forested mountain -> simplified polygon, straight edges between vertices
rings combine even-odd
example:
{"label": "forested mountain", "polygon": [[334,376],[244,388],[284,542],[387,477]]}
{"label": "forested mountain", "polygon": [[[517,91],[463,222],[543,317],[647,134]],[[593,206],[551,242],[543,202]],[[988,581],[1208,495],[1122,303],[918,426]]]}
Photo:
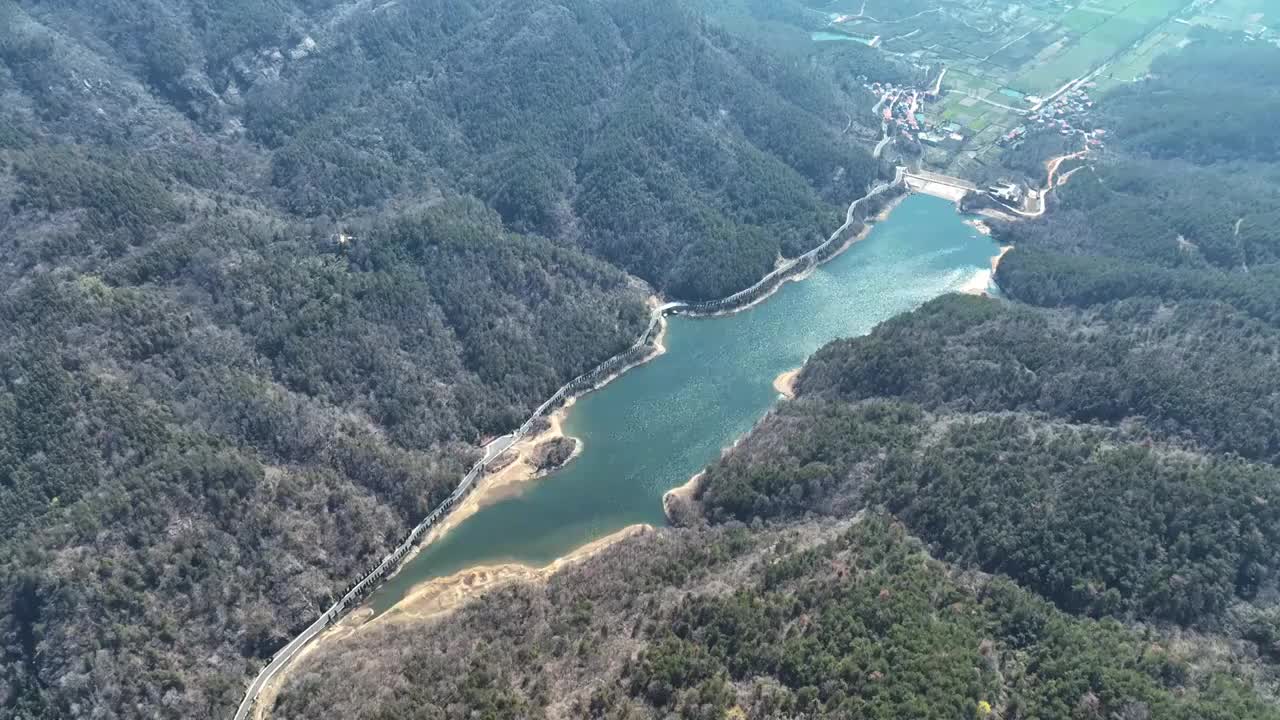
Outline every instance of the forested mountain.
{"label": "forested mountain", "polygon": [[[142,253],[93,275],[53,269],[11,289],[0,304],[3,356],[0,516],[5,525],[6,671],[16,705],[31,717],[76,715],[76,703],[110,707],[172,707],[173,714],[217,714],[236,702],[244,674],[288,638],[340,584],[378,556],[455,487],[481,436],[508,430],[563,381],[629,344],[646,322],[638,295],[618,271],[550,241],[507,235],[491,212],[470,203],[454,202],[372,224],[344,247],[327,237],[272,237],[253,225],[222,217],[202,222],[154,256]],[[172,280],[133,286],[125,278],[171,274]],[[55,694],[44,688],[56,678],[84,677]]]}
{"label": "forested mountain", "polygon": [[1280,211],[1280,158],[1275,155],[1276,129],[1247,119],[1272,110],[1280,103],[1280,78],[1273,71],[1280,59],[1280,49],[1268,44],[1226,40],[1207,33],[1179,54],[1160,59],[1153,67],[1154,78],[1115,92],[1102,109],[1120,129],[1116,150],[1093,159],[1060,190],[1052,218],[1000,228],[1001,237],[1019,246],[1001,267],[1000,284],[1021,299],[1038,305],[1088,306],[1129,297],[1154,297],[1169,300],[1205,299],[1226,303],[1244,314],[1274,326],[1280,319],[1275,272],[1280,263],[1280,235],[1275,232]]}
{"label": "forested mountain", "polygon": [[[1056,193],[1053,212],[1036,221],[997,225],[996,236],[1015,245],[996,275],[1013,304],[970,298],[944,298],[882,325],[867,337],[835,342],[811,358],[798,382],[801,401],[782,408],[741,448],[710,470],[703,498],[712,517],[791,517],[819,507],[833,513],[867,504],[886,507],[948,559],[1007,574],[1073,612],[1217,627],[1250,602],[1273,605],[1280,520],[1274,511],[1280,439],[1273,366],[1280,346],[1276,300],[1277,236],[1269,214],[1276,212],[1280,174],[1257,149],[1274,139],[1275,130],[1255,128],[1224,144],[1220,163],[1183,144],[1156,144],[1142,119],[1158,98],[1178,106],[1198,97],[1205,107],[1224,107],[1233,82],[1208,90],[1205,79],[1233,67],[1280,66],[1280,49],[1205,33],[1180,55],[1159,62],[1157,78],[1117,91],[1103,106],[1124,126],[1119,149],[1095,158]],[[1193,135],[1206,120],[1186,112],[1178,136]]]}
{"label": "forested mountain", "polygon": [[[867,337],[835,342],[811,358],[798,382],[800,401],[782,407],[736,451],[710,469],[701,500],[712,518],[787,518],[818,510],[838,516],[869,504],[892,513],[943,558],[1011,577],[1072,613],[1198,627],[1256,643],[1249,653],[1274,660],[1279,519],[1275,512],[1280,429],[1272,380],[1280,335],[1276,305],[1277,234],[1271,216],[1279,206],[1280,173],[1263,150],[1276,133],[1265,125],[1215,138],[1196,129],[1219,118],[1194,112],[1160,112],[1166,131],[1152,125],[1155,107],[1227,108],[1238,80],[1256,85],[1255,99],[1272,97],[1275,75],[1261,81],[1249,68],[1280,67],[1279,49],[1206,33],[1179,55],[1157,62],[1155,78],[1115,92],[1102,107],[1122,128],[1117,149],[1095,157],[1055,194],[1053,211],[1040,220],[996,225],[996,236],[1014,245],[996,276],[1012,303],[950,296],[884,324]],[[1206,80],[1240,67],[1243,73],[1214,86]]]}
{"label": "forested mountain", "polygon": [[[865,48],[824,49],[824,57],[770,55],[674,0],[0,0],[0,524],[0,715],[23,719],[225,717],[262,663],[456,484],[484,438],[509,430],[559,385],[630,344],[647,321],[647,294],[694,299],[725,295],[821,240],[880,171],[859,144],[870,103],[851,77],[906,80],[910,67]],[[1043,219],[996,226],[996,237],[1016,245],[997,273],[1009,301],[949,297],[819,353],[800,376],[798,393],[706,472],[694,528],[645,533],[549,580],[492,592],[443,623],[375,625],[308,658],[279,696],[278,717],[726,717],[1275,718],[1280,654],[1277,377],[1280,172],[1274,125],[1219,111],[1243,104],[1257,118],[1275,110],[1280,48],[1199,32],[1193,43],[1102,103],[1116,137],[1060,190]],[[784,2],[778,23],[813,10]],[[707,1],[715,18],[737,5]]]}
{"label": "forested mountain", "polygon": [[[467,12],[447,4],[436,11],[460,27],[442,34],[438,17],[394,8],[369,14],[320,61],[285,70],[277,82],[260,84],[247,98],[246,119],[249,134],[279,148],[271,179],[296,210],[308,214],[366,204],[401,191],[404,182],[436,166],[493,204],[512,226],[572,238],[677,297],[717,297],[749,284],[769,268],[779,252],[793,255],[818,243],[834,225],[838,201],[856,196],[875,171],[866,153],[841,140],[829,125],[844,117],[831,92],[791,65],[775,62],[719,33],[697,26],[669,3],[574,3],[558,6],[509,1],[464,23]],[[369,138],[351,183],[326,181],[326,167],[343,166],[353,127]],[[350,80],[336,88],[330,79],[338,73]]]}
{"label": "forested mountain", "polygon": [[[585,248],[677,296],[696,299],[722,296],[749,284],[769,269],[779,253],[794,255],[820,242],[838,224],[839,210],[865,187],[876,171],[867,153],[842,133],[853,102],[797,60],[779,61],[708,26],[669,0],[635,3],[430,0],[379,5],[320,3],[208,3],[201,0],[157,0],[148,3],[114,2],[71,9],[59,2],[8,7],[10,80],[47,126],[87,139],[115,132],[152,135],[109,145],[125,148],[172,144],[174,132],[194,134],[224,152],[228,144],[253,156],[251,173],[209,147],[193,169],[188,147],[164,147],[175,155],[165,176],[216,185],[233,176],[299,217],[328,218],[430,196],[441,189],[476,195],[498,210],[510,228],[541,233]],[[134,94],[183,114],[182,122],[151,117]]]}
{"label": "forested mountain", "polygon": [[[886,506],[945,556],[1008,575],[1074,612],[1213,624],[1235,601],[1252,599],[1275,584],[1280,519],[1275,510],[1280,477],[1272,464],[1246,462],[1231,452],[1214,453],[1225,441],[1203,425],[1245,422],[1257,429],[1264,414],[1244,392],[1220,393],[1210,361],[1152,340],[1169,333],[1181,318],[1154,321],[1147,335],[1133,337],[1136,324],[1075,317],[1056,329],[1039,314],[981,299],[945,298],[881,327],[868,338],[831,344],[812,359],[799,386],[803,401],[786,405],[741,449],[711,469],[703,499],[712,515],[744,519],[797,516],[816,508],[836,514],[869,504]],[[1185,417],[1162,415],[1177,409],[1203,424],[1186,426]],[[1213,398],[1220,408],[1197,401],[1196,392]],[[1151,319],[1128,308],[1130,321]]]}
{"label": "forested mountain", "polygon": [[[1117,92],[1101,104],[1122,131],[1058,192],[1043,219],[996,225],[997,238],[1016,244],[997,271],[1006,300],[948,295],[880,326],[867,336],[833,343],[812,357],[799,378],[797,399],[783,403],[705,473],[692,528],[625,541],[547,582],[495,591],[441,623],[376,623],[303,663],[276,704],[278,717],[314,717],[330,706],[366,717],[462,717],[472,707],[496,717],[699,718],[744,717],[1275,718],[1280,680],[1280,495],[1277,359],[1280,355],[1275,213],[1280,174],[1265,150],[1276,137],[1272,124],[1188,140],[1250,82],[1267,110],[1280,48],[1199,32],[1180,55],[1157,62],[1155,77]],[[1186,110],[1158,126],[1149,117],[1165,104]],[[1237,66],[1240,77],[1211,83]]]}
{"label": "forested mountain", "polygon": [[0,0],[0,525],[0,717],[221,717],[238,703],[249,675],[456,485],[484,438],[509,431],[557,387],[632,343],[647,321],[646,294],[711,298],[748,285],[776,263],[825,239],[878,170],[846,127],[863,98],[803,61],[778,59],[720,31],[677,2],[420,0],[380,3],[325,0]]}
{"label": "forested mountain", "polygon": [[1066,719],[1089,718],[1259,719],[1280,717],[1280,712],[1251,693],[1248,666],[1206,667],[1200,646],[1064,613],[1005,579],[954,571],[934,560],[892,518],[873,514],[851,523],[804,523],[754,532],[743,527],[656,532],[623,542],[541,584],[514,584],[486,594],[440,623],[379,623],[300,665],[272,714],[277,718],[343,717],[432,718],[608,718],[915,718],[944,720],[973,717]]}

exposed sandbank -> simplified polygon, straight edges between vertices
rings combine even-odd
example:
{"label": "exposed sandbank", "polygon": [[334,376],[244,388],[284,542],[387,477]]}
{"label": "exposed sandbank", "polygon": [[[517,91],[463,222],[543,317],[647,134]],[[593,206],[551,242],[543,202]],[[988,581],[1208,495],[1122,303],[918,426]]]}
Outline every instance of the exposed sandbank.
{"label": "exposed sandbank", "polygon": [[984,220],[971,218],[963,221],[966,225],[971,226],[979,233],[985,236],[992,236],[992,229]]}
{"label": "exposed sandbank", "polygon": [[983,296],[987,295],[989,286],[992,279],[992,271],[988,270],[978,270],[972,274],[968,280],[956,290],[962,294]]}
{"label": "exposed sandbank", "polygon": [[1001,245],[998,254],[991,259],[991,269],[993,274],[997,271],[1000,263],[1007,253],[1014,249],[1014,245]]}
{"label": "exposed sandbank", "polygon": [[778,375],[773,382],[773,388],[780,394],[789,399],[795,398],[795,383],[802,369],[803,368],[796,368],[784,372]]}
{"label": "exposed sandbank", "polygon": [[537,568],[514,563],[472,567],[449,576],[431,580],[419,585],[392,609],[372,620],[360,622],[359,627],[373,627],[385,623],[419,622],[431,619],[458,608],[477,595],[501,585],[513,582],[545,581],[551,575],[569,565],[583,560],[616,543],[636,535],[654,531],[651,525],[632,525],[582,546],[544,566]]}
{"label": "exposed sandbank", "polygon": [[977,271],[958,289],[959,293],[984,296],[990,296],[990,290],[994,282],[995,274],[1001,260],[1013,247],[1012,245],[1002,245],[997,254],[990,259],[990,269]]}
{"label": "exposed sandbank", "polygon": [[451,575],[422,583],[390,610],[375,618],[367,606],[349,614],[302,649],[289,665],[281,670],[261,692],[253,713],[254,720],[268,720],[278,694],[292,671],[307,656],[315,652],[317,648],[344,640],[367,628],[389,623],[412,623],[428,621],[458,609],[478,595],[509,583],[544,581],[556,572],[571,564],[579,562],[622,540],[654,530],[652,526],[637,523],[585,545],[543,567],[537,568],[512,563],[470,568]]}
{"label": "exposed sandbank", "polygon": [[[479,479],[471,493],[438,521],[418,544],[400,563],[396,573],[402,570],[421,552],[484,507],[521,492],[524,485],[538,478],[540,474],[532,460],[536,447],[544,442],[565,437],[562,424],[569,410],[576,400],[576,396],[570,398],[559,408],[547,416],[549,427],[538,434],[525,437],[514,443],[504,453],[515,453],[515,459],[500,470]],[[571,462],[581,452],[583,443],[580,439],[573,438],[575,442],[575,449],[567,462]]]}
{"label": "exposed sandbank", "polygon": [[663,496],[662,501],[664,513],[670,522],[676,522],[683,509],[693,507],[696,503],[695,498],[700,489],[705,475],[705,471],[700,471],[683,484],[667,491]]}

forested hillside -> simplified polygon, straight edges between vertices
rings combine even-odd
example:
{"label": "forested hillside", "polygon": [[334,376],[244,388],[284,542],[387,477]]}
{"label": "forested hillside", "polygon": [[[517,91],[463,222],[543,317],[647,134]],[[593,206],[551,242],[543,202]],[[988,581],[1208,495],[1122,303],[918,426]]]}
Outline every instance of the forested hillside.
{"label": "forested hillside", "polygon": [[[6,667],[20,706],[34,717],[75,714],[61,699],[88,692],[83,702],[99,705],[170,703],[214,713],[234,703],[254,658],[267,656],[344,581],[379,555],[455,487],[481,437],[510,429],[560,383],[630,343],[646,322],[643,306],[620,272],[549,241],[505,234],[490,211],[460,201],[378,222],[342,247],[328,237],[275,237],[230,219],[208,220],[160,249],[105,266],[100,276],[52,269],[12,288],[0,304],[5,394],[0,400],[1,521],[5,524]],[[53,696],[40,686],[71,675],[93,680]],[[199,232],[216,226],[228,235]]]}
{"label": "forested hillside", "polygon": [[1274,326],[1280,319],[1280,299],[1275,275],[1280,262],[1280,235],[1275,232],[1280,211],[1280,158],[1274,153],[1278,135],[1272,125],[1249,120],[1280,106],[1280,77],[1273,71],[1280,59],[1280,49],[1268,44],[1232,41],[1207,33],[1180,53],[1160,59],[1153,67],[1154,78],[1117,91],[1101,108],[1119,129],[1116,149],[1093,159],[1057,193],[1055,212],[1042,220],[999,228],[1000,236],[1019,247],[1000,268],[1000,285],[1023,301],[1046,306],[1089,306],[1130,297],[1151,297],[1174,301],[1198,299],[1227,303],[1241,313]]}
{"label": "forested hillside", "polygon": [[[1274,76],[1263,80],[1249,68],[1280,67],[1280,49],[1206,33],[1179,55],[1157,62],[1155,78],[1117,91],[1102,106],[1124,128],[1115,150],[1096,155],[1055,195],[1053,211],[1040,220],[996,225],[996,237],[1013,244],[996,277],[1013,303],[962,297],[943,298],[879,327],[868,337],[835,342],[812,357],[798,381],[799,400],[774,413],[741,447],[710,469],[700,499],[712,519],[794,518],[815,510],[838,516],[864,506],[885,508],[944,559],[1008,576],[1072,613],[1193,627],[1223,634],[1257,661],[1275,661],[1278,516],[1275,511],[1280,440],[1273,366],[1278,353],[1275,212],[1280,175],[1262,148],[1274,141],[1275,129],[1258,125],[1224,136],[1199,135],[1197,128],[1218,118],[1193,112],[1159,113],[1173,140],[1161,141],[1150,110],[1164,102],[1176,107],[1227,107],[1237,80],[1258,85],[1254,99],[1271,97]],[[1239,67],[1242,73],[1215,86],[1206,81]],[[1263,662],[1261,672],[1274,684],[1275,666]]]}
{"label": "forested hillside", "polygon": [[252,672],[455,486],[485,438],[509,431],[561,384],[631,344],[647,321],[646,294],[712,298],[748,285],[776,263],[825,239],[877,171],[846,126],[863,99],[805,62],[775,58],[722,32],[675,2],[424,0],[378,3],[325,0],[0,0],[0,522],[8,531],[0,542],[0,716],[17,718],[220,717],[236,705]]}
{"label": "forested hillside", "polygon": [[[875,127],[856,76],[905,81],[912,68],[862,47],[773,56],[673,0],[102,0],[0,0],[0,524],[0,716],[24,719],[225,717],[262,663],[452,488],[488,437],[508,431],[559,385],[629,345],[647,322],[649,293],[694,300],[726,295],[822,240],[880,171],[859,144]],[[692,528],[646,532],[546,581],[493,591],[442,623],[389,618],[309,657],[278,697],[276,717],[571,718],[1276,718],[1280,673],[1280,420],[1279,163],[1274,125],[1280,48],[1197,31],[1191,44],[1100,104],[1114,135],[1056,195],[1043,219],[995,226],[996,238],[1014,244],[996,275],[1008,300],[949,297],[819,352],[800,375],[797,393],[705,473]],[[794,25],[812,7],[781,3],[773,20]],[[741,3],[705,2],[723,23]]]}
{"label": "forested hillside", "polygon": [[[672,295],[693,299],[719,297],[748,285],[770,268],[780,252],[792,256],[822,241],[839,223],[840,211],[876,174],[868,153],[842,132],[854,105],[871,104],[842,94],[798,60],[779,61],[708,26],[669,0],[625,4],[584,0],[563,4],[493,0],[425,0],[381,5],[320,3],[207,3],[200,0],[154,0],[148,3],[114,2],[71,10],[56,2],[9,8],[11,76],[39,112],[67,119],[66,130],[83,136],[98,126],[118,127],[116,113],[138,115],[111,74],[124,71],[141,93],[184,115],[185,129],[254,154],[252,172],[223,167],[299,217],[336,218],[389,203],[429,197],[441,188],[476,195],[498,210],[509,227],[562,239],[612,261]],[[200,168],[202,181],[217,179],[216,168]],[[158,135],[185,130],[159,121]]]}
{"label": "forested hillside", "polygon": [[[865,505],[885,506],[946,557],[1011,576],[1072,612],[1214,625],[1230,606],[1274,587],[1280,546],[1279,475],[1272,464],[1246,462],[1233,452],[1214,452],[1223,440],[1160,413],[1181,404],[1206,425],[1216,418],[1258,426],[1263,409],[1251,410],[1245,393],[1219,395],[1221,387],[1168,371],[1170,365],[1200,366],[1207,377],[1215,371],[1207,361],[1149,341],[1169,329],[1158,321],[1150,336],[1132,337],[1131,326],[1076,319],[1060,330],[1039,314],[981,299],[946,298],[883,326],[867,338],[832,344],[813,358],[801,378],[801,401],[783,406],[743,447],[710,470],[703,500],[712,516],[744,520],[797,516],[817,508],[837,515]],[[1227,407],[1196,404],[1196,391]]]}
{"label": "forested hillside", "polygon": [[[801,401],[780,409],[742,448],[711,469],[702,498],[713,517],[793,517],[818,507],[837,514],[847,507],[884,506],[948,559],[1007,574],[1072,612],[1250,631],[1234,616],[1273,612],[1280,519],[1274,512],[1280,435],[1273,378],[1280,342],[1276,301],[1277,235],[1268,215],[1276,209],[1277,170],[1258,149],[1276,133],[1256,127],[1223,143],[1223,162],[1181,145],[1154,144],[1152,132],[1131,130],[1119,136],[1120,149],[1097,157],[1056,194],[1053,212],[1034,222],[999,224],[996,236],[1015,245],[996,275],[1009,297],[1038,307],[969,298],[945,298],[881,326],[868,337],[835,342],[812,357],[798,382]],[[1205,33],[1179,56],[1160,61],[1156,78],[1118,91],[1103,104],[1125,127],[1138,126],[1157,98],[1177,105],[1199,97],[1208,108],[1232,95],[1233,80],[1208,91],[1205,79],[1235,67],[1280,66],[1280,50]],[[1208,120],[1184,112],[1181,137]]]}
{"label": "forested hillside", "polygon": [[[997,272],[1007,300],[948,295],[880,326],[868,336],[831,343],[806,363],[793,401],[784,402],[708,470],[695,496],[703,517],[688,528],[626,540],[543,584],[519,584],[492,592],[440,623],[388,617],[333,643],[299,667],[276,705],[276,717],[317,717],[333,706],[357,717],[463,717],[474,707],[493,717],[696,718],[1275,718],[1280,677],[1280,496],[1276,288],[1275,199],[1280,177],[1262,149],[1275,139],[1272,125],[1189,144],[1180,138],[1218,117],[1185,110],[1178,142],[1167,143],[1144,117],[1160,106],[1226,108],[1237,81],[1208,82],[1231,68],[1280,67],[1280,49],[1199,33],[1195,44],[1156,65],[1162,72],[1103,101],[1124,132],[1061,190],[1044,219],[996,226],[997,237],[1016,244]],[[1265,85],[1278,76],[1240,80]]]}
{"label": "forested hillside", "polygon": [[1197,646],[1121,627],[1120,623],[1071,617],[1005,579],[955,571],[928,557],[918,543],[887,516],[872,515],[852,523],[802,523],[789,528],[752,531],[740,527],[653,533],[623,542],[541,584],[517,584],[490,592],[450,617],[449,623],[380,622],[300,666],[273,711],[273,717],[434,718],[609,718],[904,718],[938,719],[991,717],[1063,720],[1082,718],[1276,719],[1278,711],[1252,694],[1244,667],[1207,667]]}

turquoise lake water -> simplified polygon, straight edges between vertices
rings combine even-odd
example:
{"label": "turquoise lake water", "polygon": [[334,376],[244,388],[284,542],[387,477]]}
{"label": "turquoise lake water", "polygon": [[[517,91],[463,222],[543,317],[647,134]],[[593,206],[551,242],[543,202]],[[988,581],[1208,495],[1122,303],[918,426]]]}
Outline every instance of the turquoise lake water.
{"label": "turquoise lake water", "polygon": [[780,373],[799,366],[817,349],[836,338],[866,334],[881,321],[910,310],[935,297],[989,277],[996,244],[967,225],[948,200],[913,194],[859,243],[800,282],[787,283],[773,296],[749,310],[715,318],[670,317],[664,355],[631,370],[601,389],[580,398],[565,420],[565,432],[584,441],[583,452],[566,467],[481,510],[424,550],[372,596],[371,604],[379,614],[395,604],[416,584],[474,566],[513,562],[540,567],[587,543],[634,523],[665,524],[661,501],[664,492],[687,481],[754,425],[779,398],[771,385]]}

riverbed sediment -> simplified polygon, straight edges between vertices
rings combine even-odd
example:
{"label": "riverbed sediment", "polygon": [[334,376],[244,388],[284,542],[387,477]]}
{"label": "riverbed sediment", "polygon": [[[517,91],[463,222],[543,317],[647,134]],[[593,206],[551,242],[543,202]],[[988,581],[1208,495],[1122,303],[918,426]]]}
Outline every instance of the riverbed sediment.
{"label": "riverbed sediment", "polygon": [[775,378],[772,384],[773,387],[779,394],[788,399],[793,399],[795,395],[795,385],[802,368],[796,368],[782,373]]}
{"label": "riverbed sediment", "polygon": [[637,535],[656,530],[653,526],[642,524],[629,526],[584,545],[542,567],[531,567],[527,565],[512,563],[472,567],[444,577],[434,579],[421,584],[393,608],[368,622],[360,622],[360,626],[375,626],[388,623],[422,622],[434,619],[457,609],[476,596],[500,586],[516,582],[532,582],[543,581],[566,566],[580,562],[616,543]]}
{"label": "riverbed sediment", "polygon": [[[437,541],[455,527],[484,507],[519,492],[521,487],[537,478],[539,472],[532,460],[535,449],[542,443],[566,437],[563,432],[563,421],[575,401],[576,396],[548,416],[548,427],[541,432],[521,439],[504,452],[516,454],[515,459],[502,469],[485,476],[472,493],[436,524],[414,551],[409,554],[402,563],[402,567],[408,564],[425,548]],[[582,443],[580,439],[574,438],[576,445],[568,463],[582,452]]]}
{"label": "riverbed sediment", "polygon": [[420,584],[412,593],[387,612],[374,617],[371,609],[366,607],[349,614],[302,649],[287,669],[279,673],[264,687],[254,708],[253,720],[269,720],[271,710],[292,669],[301,661],[317,652],[318,648],[347,639],[366,629],[384,624],[425,622],[442,617],[458,609],[479,595],[502,586],[518,582],[544,582],[559,570],[584,560],[623,540],[655,530],[651,525],[639,524],[629,526],[582,546],[542,567],[532,567],[514,563],[473,567]]}
{"label": "riverbed sediment", "polygon": [[998,254],[991,259],[991,268],[993,275],[997,272],[1000,264],[1003,259],[1010,251],[1014,249],[1014,245],[1002,245],[999,249]]}

